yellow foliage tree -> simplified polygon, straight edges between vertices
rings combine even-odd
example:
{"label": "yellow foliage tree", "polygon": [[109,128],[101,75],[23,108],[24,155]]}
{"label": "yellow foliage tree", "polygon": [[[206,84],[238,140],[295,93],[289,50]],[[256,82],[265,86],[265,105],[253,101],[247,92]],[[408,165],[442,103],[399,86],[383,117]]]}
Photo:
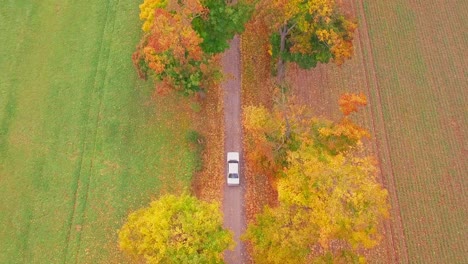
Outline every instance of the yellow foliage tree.
{"label": "yellow foliage tree", "polygon": [[168,0],[144,0],[144,2],[139,6],[140,10],[140,16],[139,14],[140,20],[144,21],[143,22],[142,29],[145,32],[149,32],[151,29],[153,22],[155,14],[155,10],[159,8],[163,8],[167,6],[168,2]]}
{"label": "yellow foliage tree", "polygon": [[142,259],[149,263],[223,263],[222,252],[229,248],[233,248],[234,243],[231,232],[222,228],[222,218],[218,205],[200,201],[194,197],[187,195],[178,196],[166,195],[151,203],[150,207],[141,209],[130,214],[127,221],[119,232],[119,243],[121,250],[136,258]]}
{"label": "yellow foliage tree", "polygon": [[340,263],[338,259],[347,256],[353,262],[359,263],[365,260],[362,256],[358,256],[354,251],[359,248],[371,248],[378,244],[380,237],[378,230],[379,222],[388,216],[387,191],[376,181],[376,171],[373,159],[369,157],[361,158],[361,153],[350,152],[343,154],[333,155],[323,151],[311,142],[302,144],[297,151],[289,151],[287,156],[289,167],[284,170],[283,177],[279,178],[277,184],[280,205],[275,208],[268,208],[258,216],[256,222],[249,226],[245,237],[253,243],[253,255],[257,263],[308,263],[322,259],[326,257],[337,260],[330,263]]}
{"label": "yellow foliage tree", "polygon": [[312,144],[302,144],[297,151],[289,152],[288,159],[290,166],[283,173],[288,176],[278,179],[278,190],[279,200],[286,205],[308,208],[310,223],[318,228],[318,241],[323,249],[329,249],[334,239],[344,240],[354,248],[361,246],[368,248],[375,246],[378,239],[377,228],[380,219],[388,216],[387,192],[377,181],[373,157],[363,157],[359,151],[334,155],[322,152]]}
{"label": "yellow foliage tree", "polygon": [[[287,111],[290,123],[291,137],[287,141],[281,169],[276,167],[278,195],[280,205],[275,208],[266,208],[248,228],[244,238],[251,241],[255,260],[259,263],[358,263],[365,262],[365,258],[356,253],[358,248],[370,248],[376,245],[380,238],[378,231],[379,222],[388,216],[389,205],[387,201],[387,191],[377,182],[377,172],[374,159],[363,154],[362,138],[369,135],[367,131],[355,124],[345,116],[339,123],[310,117],[299,106],[294,109]],[[249,106],[244,122],[247,133],[254,133],[246,136],[260,138],[262,142],[270,140],[270,152],[274,152],[278,145],[283,143],[275,141],[271,135],[281,134],[284,139],[285,129],[285,119],[271,120],[280,117],[283,111],[274,110],[272,114],[263,109],[259,110]],[[248,151],[257,152],[257,148],[252,145]]]}

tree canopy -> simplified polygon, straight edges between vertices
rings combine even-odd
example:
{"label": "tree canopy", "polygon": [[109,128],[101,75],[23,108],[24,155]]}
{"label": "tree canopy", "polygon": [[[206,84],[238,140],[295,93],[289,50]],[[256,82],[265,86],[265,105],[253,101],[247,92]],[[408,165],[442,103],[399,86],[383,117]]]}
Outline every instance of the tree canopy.
{"label": "tree canopy", "polygon": [[224,0],[145,0],[140,6],[140,18],[143,22],[142,28],[144,35],[133,56],[133,61],[141,78],[146,79],[150,76],[154,77],[158,84],[159,91],[174,90],[181,91],[186,96],[205,89],[221,75],[215,64],[213,58],[213,54],[222,52],[229,47],[228,43],[234,36],[244,30],[244,25],[251,15],[253,7],[242,2],[234,5],[227,5]]}
{"label": "tree canopy", "polygon": [[229,47],[229,42],[235,35],[243,32],[245,23],[249,20],[253,11],[253,5],[248,4],[244,1],[239,1],[235,4],[229,4],[224,0],[202,0],[202,4],[208,11],[207,15],[195,17],[192,22],[192,25],[195,31],[200,35],[203,40],[200,46],[204,52],[212,54],[221,53]]}
{"label": "tree canopy", "polygon": [[378,228],[380,220],[388,216],[387,193],[376,180],[376,171],[371,158],[361,158],[351,155],[321,153],[312,144],[304,144],[296,151],[288,153],[289,168],[284,171],[284,176],[279,179],[277,184],[280,206],[273,208],[266,208],[258,217],[254,224],[249,225],[246,236],[252,243],[255,260],[259,263],[306,263],[328,256],[334,258],[338,258],[343,255],[353,256],[356,261],[365,260],[354,251],[358,248],[370,248],[376,245],[380,238]]}
{"label": "tree canopy", "polygon": [[144,259],[148,263],[223,263],[223,251],[234,246],[231,232],[223,229],[221,212],[218,205],[200,201],[194,197],[187,195],[178,196],[166,195],[151,203],[149,207],[138,210],[130,214],[127,221],[119,232],[119,244],[121,249],[136,258]]}
{"label": "tree canopy", "polygon": [[374,158],[363,155],[362,138],[369,136],[367,131],[352,122],[347,116],[365,102],[365,95],[344,94],[340,100],[340,106],[345,116],[338,122],[315,118],[310,115],[304,107],[291,107],[287,110],[288,118],[284,118],[284,111],[273,110],[271,113],[261,107],[248,107],[244,119],[249,151],[254,153],[246,155],[261,172],[269,170],[277,176],[277,186],[279,206],[272,208],[267,208],[257,216],[255,223],[249,225],[245,237],[253,244],[253,255],[257,263],[319,263],[327,261],[334,263],[358,263],[366,260],[355,252],[359,248],[370,248],[376,245],[380,238],[378,227],[381,220],[388,216],[387,192],[377,181],[377,171]]}
{"label": "tree canopy", "polygon": [[259,14],[258,18],[264,20],[270,29],[271,35],[272,53],[273,57],[278,59],[278,74],[281,79],[284,78],[284,61],[296,62],[300,67],[308,69],[316,66],[318,62],[327,63],[331,60],[339,65],[352,56],[353,50],[353,34],[357,26],[355,22],[341,11],[339,3],[335,0],[261,0],[258,6]]}

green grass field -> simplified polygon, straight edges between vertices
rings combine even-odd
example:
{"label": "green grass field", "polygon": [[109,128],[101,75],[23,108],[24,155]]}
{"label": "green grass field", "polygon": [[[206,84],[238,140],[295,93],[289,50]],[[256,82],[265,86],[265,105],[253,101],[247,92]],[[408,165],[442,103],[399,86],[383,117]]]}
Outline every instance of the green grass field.
{"label": "green grass field", "polygon": [[125,263],[117,247],[117,231],[130,211],[145,205],[162,191],[178,191],[189,186],[195,158],[185,142],[185,136],[191,125],[186,115],[169,106],[177,103],[177,98],[168,98],[164,104],[150,100],[151,84],[139,81],[131,63],[131,55],[140,36],[138,17],[138,1],[126,0],[94,0],[73,1],[67,0],[21,1],[3,0],[0,6],[0,155],[0,263]]}

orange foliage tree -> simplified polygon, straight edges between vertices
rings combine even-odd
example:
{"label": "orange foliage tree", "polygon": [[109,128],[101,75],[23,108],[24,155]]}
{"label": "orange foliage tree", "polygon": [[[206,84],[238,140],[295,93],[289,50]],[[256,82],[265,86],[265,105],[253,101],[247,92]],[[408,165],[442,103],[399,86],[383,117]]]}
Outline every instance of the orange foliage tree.
{"label": "orange foliage tree", "polygon": [[[199,45],[204,40],[192,29],[191,22],[194,16],[201,15],[205,12],[199,1],[193,0],[173,3],[166,1],[162,2],[156,1],[147,1],[140,7],[142,11],[141,16],[145,21],[143,25],[143,30],[148,32],[143,38],[133,56],[133,61],[137,68],[140,77],[145,79],[151,74],[155,79],[161,83],[158,87],[161,92],[165,90],[173,89],[182,91],[186,95],[199,91],[205,82],[210,81],[208,72],[209,68],[210,58],[204,54]],[[147,10],[152,8],[155,2],[159,4],[152,12]]]}
{"label": "orange foliage tree", "polygon": [[358,107],[367,105],[367,100],[366,96],[362,93],[358,94],[346,93],[340,97],[339,102],[340,109],[345,116],[347,116],[353,112],[357,112],[358,108]]}
{"label": "orange foliage tree", "polygon": [[140,18],[143,22],[142,29],[145,33],[133,56],[133,61],[141,78],[146,79],[151,75],[158,83],[158,90],[162,92],[169,90],[177,90],[189,95],[202,90],[218,79],[221,75],[213,59],[213,54],[221,52],[228,47],[227,41],[231,39],[234,35],[243,31],[243,26],[250,16],[253,6],[242,3],[234,5],[227,5],[224,0],[146,0],[140,6]]}
{"label": "orange foliage tree", "polygon": [[[262,106],[246,106],[243,110],[243,125],[245,133],[245,139],[249,150],[246,154],[246,158],[258,169],[258,172],[275,174],[283,168],[287,166],[288,162],[285,155],[287,151],[296,150],[301,143],[305,141],[313,140],[316,147],[322,149],[322,151],[335,155],[346,151],[360,144],[362,138],[371,136],[367,130],[354,123],[348,116],[353,111],[357,111],[357,106],[362,106],[366,104],[366,95],[344,94],[340,99],[339,103],[343,113],[343,117],[337,122],[333,122],[329,120],[316,118],[311,115],[304,106],[285,103],[283,107],[277,107],[271,112]],[[361,98],[360,102],[349,101],[347,97],[356,98]]]}

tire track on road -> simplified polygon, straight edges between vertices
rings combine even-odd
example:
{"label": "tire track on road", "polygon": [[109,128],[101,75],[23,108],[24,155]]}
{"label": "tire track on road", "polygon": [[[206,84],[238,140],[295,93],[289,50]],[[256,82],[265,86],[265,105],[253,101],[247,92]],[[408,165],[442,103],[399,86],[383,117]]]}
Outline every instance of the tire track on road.
{"label": "tire track on road", "polygon": [[242,144],[241,113],[241,73],[240,50],[240,37],[236,35],[230,43],[230,48],[223,55],[221,64],[226,78],[222,85],[224,92],[225,139],[224,152],[224,157],[226,157],[227,153],[233,151],[240,153],[240,186],[227,186],[225,179],[223,195],[223,204],[222,208],[224,217],[224,226],[233,231],[236,247],[232,250],[226,250],[224,256],[226,263],[236,264],[248,262],[244,243],[241,241],[240,236],[245,232],[246,226],[246,222],[244,200],[246,184],[245,178],[243,177],[245,169],[243,165]]}

